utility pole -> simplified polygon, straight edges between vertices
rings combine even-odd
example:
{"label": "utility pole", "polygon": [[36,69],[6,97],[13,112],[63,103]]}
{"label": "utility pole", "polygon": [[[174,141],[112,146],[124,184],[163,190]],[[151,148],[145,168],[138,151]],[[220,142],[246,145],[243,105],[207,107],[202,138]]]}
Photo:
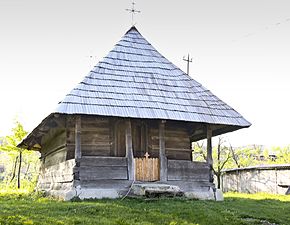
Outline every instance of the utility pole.
{"label": "utility pole", "polygon": [[187,62],[187,73],[189,76],[189,63],[193,62],[192,61],[192,57],[191,59],[188,53],[187,59],[184,55],[183,60]]}

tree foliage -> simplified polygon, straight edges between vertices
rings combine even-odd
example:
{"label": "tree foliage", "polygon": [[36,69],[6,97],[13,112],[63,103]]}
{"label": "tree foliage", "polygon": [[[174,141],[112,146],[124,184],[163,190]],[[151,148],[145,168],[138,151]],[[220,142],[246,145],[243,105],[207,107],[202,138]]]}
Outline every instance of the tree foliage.
{"label": "tree foliage", "polygon": [[14,128],[13,126],[11,134],[3,138],[2,143],[0,147],[2,154],[0,155],[1,159],[5,159],[4,164],[5,171],[4,178],[4,182],[8,185],[14,187],[16,179],[17,187],[20,188],[21,186],[21,180],[23,180],[25,184],[32,182],[35,178],[36,171],[38,170],[38,153],[26,150],[16,147],[27,134],[27,131],[24,130],[23,125],[19,121],[15,121]]}

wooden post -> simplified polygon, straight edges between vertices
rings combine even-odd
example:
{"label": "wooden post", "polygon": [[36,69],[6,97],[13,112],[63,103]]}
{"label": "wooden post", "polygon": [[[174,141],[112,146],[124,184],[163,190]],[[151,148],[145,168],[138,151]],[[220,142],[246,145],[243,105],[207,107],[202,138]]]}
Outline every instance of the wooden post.
{"label": "wooden post", "polygon": [[81,154],[82,156],[81,151],[81,116],[77,115],[79,116],[76,116],[75,125],[75,159],[78,164],[79,160],[80,158],[81,160]]}
{"label": "wooden post", "polygon": [[162,120],[159,124],[159,151],[160,169],[160,181],[167,181],[167,158],[165,152],[165,120]]}
{"label": "wooden post", "polygon": [[207,162],[209,166],[210,170],[209,175],[209,180],[212,184],[213,182],[213,166],[212,149],[212,129],[209,124],[208,126],[207,124]]}
{"label": "wooden post", "polygon": [[129,118],[126,122],[126,156],[128,163],[128,179],[133,181],[134,179],[135,181],[135,174],[134,159],[133,152],[132,135],[131,121]]}

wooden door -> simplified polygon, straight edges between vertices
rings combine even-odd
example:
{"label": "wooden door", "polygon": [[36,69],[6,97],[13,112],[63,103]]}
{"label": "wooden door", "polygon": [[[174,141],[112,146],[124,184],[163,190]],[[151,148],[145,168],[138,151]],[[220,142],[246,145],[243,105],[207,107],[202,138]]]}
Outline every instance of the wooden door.
{"label": "wooden door", "polygon": [[141,158],[136,158],[134,159],[135,163],[135,180],[140,181],[158,181],[160,178],[160,174],[159,159],[157,158],[149,158],[149,155],[146,151],[145,157]]}

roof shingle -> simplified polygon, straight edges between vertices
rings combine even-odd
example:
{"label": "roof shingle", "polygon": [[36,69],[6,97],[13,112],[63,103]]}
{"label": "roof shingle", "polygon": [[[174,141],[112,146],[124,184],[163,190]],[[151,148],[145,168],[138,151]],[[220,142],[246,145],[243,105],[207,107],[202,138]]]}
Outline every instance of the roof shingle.
{"label": "roof shingle", "polygon": [[115,46],[113,50],[101,61],[93,69],[59,104],[55,113],[74,114],[83,114],[137,118],[162,119],[231,125],[246,127],[252,125],[237,112],[210,92],[199,83],[186,74],[163,56],[141,35],[135,27],[132,27],[121,39]]}

